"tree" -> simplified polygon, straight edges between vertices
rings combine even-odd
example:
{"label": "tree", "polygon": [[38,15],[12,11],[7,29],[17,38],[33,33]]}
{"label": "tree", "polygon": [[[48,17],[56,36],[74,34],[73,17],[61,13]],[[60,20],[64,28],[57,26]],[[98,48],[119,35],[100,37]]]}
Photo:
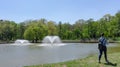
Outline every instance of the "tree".
{"label": "tree", "polygon": [[4,20],[0,22],[0,30],[1,28],[0,33],[0,39],[3,40],[7,41],[14,40],[16,35],[16,28],[17,24],[13,21]]}
{"label": "tree", "polygon": [[118,11],[115,16],[116,16],[117,20],[118,27],[118,31],[117,35],[120,36],[120,11]]}
{"label": "tree", "polygon": [[47,28],[45,23],[41,20],[37,21],[38,20],[33,20],[35,21],[30,21],[32,22],[28,23],[27,29],[25,30],[24,37],[25,39],[32,40],[32,42],[39,42],[37,41],[43,39],[43,37],[47,35],[48,31],[47,33]]}
{"label": "tree", "polygon": [[78,22],[77,20],[73,26],[74,30],[74,38],[77,39],[82,39],[83,37],[82,32],[83,34],[84,27],[83,29],[85,22],[85,20],[81,19],[78,20]]}
{"label": "tree", "polygon": [[27,22],[21,22],[23,23],[19,23],[17,26],[17,38],[22,39],[24,39],[24,36],[23,36],[27,26],[26,23]]}
{"label": "tree", "polygon": [[58,33],[57,26],[56,28],[55,22],[51,21],[50,20],[47,24],[48,28],[48,35],[57,35]]}
{"label": "tree", "polygon": [[61,38],[62,36],[62,22],[60,21],[58,25],[58,34]]}

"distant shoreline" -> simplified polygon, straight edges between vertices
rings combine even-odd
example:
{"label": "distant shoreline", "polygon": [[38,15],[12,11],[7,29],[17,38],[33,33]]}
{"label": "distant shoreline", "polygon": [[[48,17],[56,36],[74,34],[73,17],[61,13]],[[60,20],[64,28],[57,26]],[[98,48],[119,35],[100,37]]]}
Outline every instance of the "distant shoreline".
{"label": "distant shoreline", "polygon": [[[62,40],[63,43],[98,43],[98,40]],[[108,42],[111,43],[116,43],[120,41],[115,41],[111,40],[111,41]]]}
{"label": "distant shoreline", "polygon": [[[62,40],[62,43],[98,43],[98,40]],[[4,41],[0,41],[0,45],[1,44],[14,43],[14,41],[8,41],[10,42]],[[120,43],[120,41],[109,40],[109,43]],[[39,43],[43,43],[40,41],[36,42]],[[32,42],[31,41],[31,43],[32,43]]]}

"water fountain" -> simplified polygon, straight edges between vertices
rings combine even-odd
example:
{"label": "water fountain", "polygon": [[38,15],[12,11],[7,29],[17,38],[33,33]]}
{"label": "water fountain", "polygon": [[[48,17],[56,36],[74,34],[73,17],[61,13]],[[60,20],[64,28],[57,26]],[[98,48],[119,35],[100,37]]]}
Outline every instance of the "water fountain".
{"label": "water fountain", "polygon": [[28,40],[18,39],[14,42],[17,43],[29,43],[29,41]]}
{"label": "water fountain", "polygon": [[61,46],[66,45],[62,43],[60,38],[57,36],[47,36],[42,40],[42,44],[38,45],[41,46]]}
{"label": "water fountain", "polygon": [[21,46],[26,45],[30,45],[30,42],[27,40],[22,39],[18,39],[14,42],[15,43],[11,45],[20,45]]}

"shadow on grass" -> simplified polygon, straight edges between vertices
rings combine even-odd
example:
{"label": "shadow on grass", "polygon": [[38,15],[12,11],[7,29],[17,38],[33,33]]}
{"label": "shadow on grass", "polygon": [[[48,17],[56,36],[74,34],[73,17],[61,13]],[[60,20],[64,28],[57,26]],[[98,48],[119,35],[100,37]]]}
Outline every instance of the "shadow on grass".
{"label": "shadow on grass", "polygon": [[110,62],[108,63],[104,63],[105,65],[116,66],[117,66],[117,63],[114,63]]}

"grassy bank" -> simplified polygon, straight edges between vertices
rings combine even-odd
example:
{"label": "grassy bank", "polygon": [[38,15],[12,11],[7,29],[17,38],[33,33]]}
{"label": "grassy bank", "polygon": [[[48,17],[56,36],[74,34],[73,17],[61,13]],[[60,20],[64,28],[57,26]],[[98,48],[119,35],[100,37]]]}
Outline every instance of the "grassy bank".
{"label": "grassy bank", "polygon": [[83,59],[79,59],[70,61],[57,63],[49,64],[36,65],[30,66],[24,66],[27,67],[120,67],[120,45],[116,46],[118,47],[109,47],[108,50],[108,58],[111,63],[110,64],[106,64],[104,58],[104,56],[102,56],[101,62],[103,62],[99,64],[97,58],[98,60],[98,55],[93,55]]}
{"label": "grassy bank", "polygon": [[104,60],[104,58],[102,58],[102,63],[100,64],[96,62],[99,62],[95,59],[97,59],[97,55],[85,58],[86,59],[75,60],[66,62],[51,64],[46,64],[34,66],[25,66],[28,67],[111,67],[115,66],[120,67],[120,63],[119,65],[120,61],[120,53],[116,53],[112,54],[109,54],[109,59],[111,62],[111,64],[106,64]]}

